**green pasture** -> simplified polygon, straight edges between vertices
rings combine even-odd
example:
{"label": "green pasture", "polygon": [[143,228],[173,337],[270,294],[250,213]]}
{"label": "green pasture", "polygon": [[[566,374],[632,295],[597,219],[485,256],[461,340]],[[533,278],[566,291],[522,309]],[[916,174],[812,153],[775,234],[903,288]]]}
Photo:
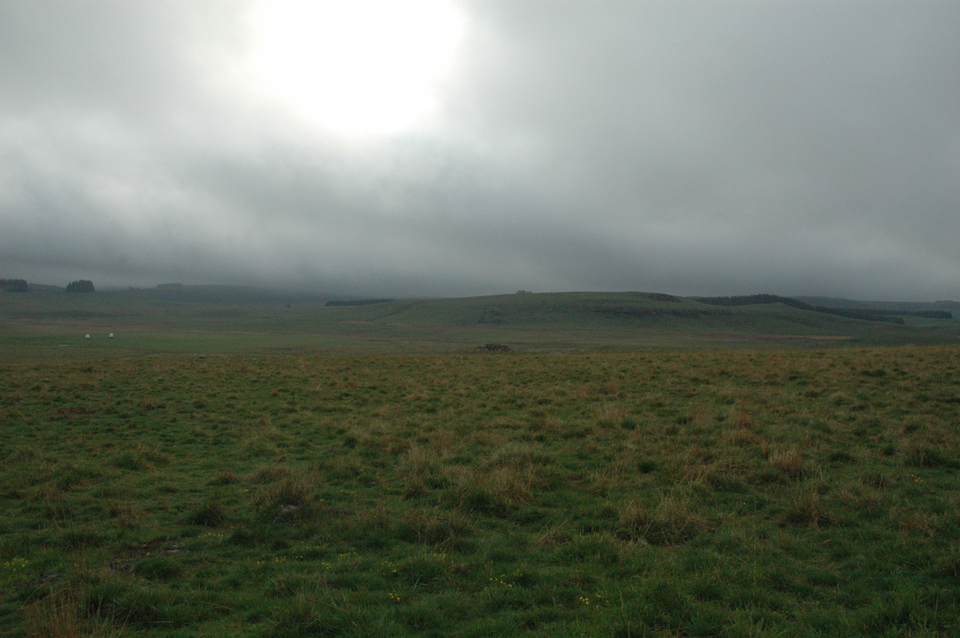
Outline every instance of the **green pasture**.
{"label": "green pasture", "polygon": [[960,630],[960,392],[957,347],[911,347],[875,349],[681,351],[333,356],[172,355],[130,359],[4,365],[0,417],[4,470],[0,484],[0,631],[6,635],[255,636],[409,635],[672,636],[953,636]]}
{"label": "green pasture", "polygon": [[[693,301],[641,295],[527,295],[329,308],[315,301],[217,289],[180,292],[0,295],[0,636],[786,636],[954,636],[960,634],[960,359],[955,320],[910,320],[901,326],[813,314],[777,305],[705,311]],[[481,343],[506,343],[512,352],[478,353]]]}
{"label": "green pasture", "polygon": [[324,299],[239,288],[198,286],[194,287],[73,294],[42,292],[0,294],[0,363],[118,358],[156,354],[332,354],[456,352],[472,349],[483,343],[503,343],[520,352],[561,352],[587,349],[824,347],[838,345],[954,344],[960,336],[960,317],[948,320],[907,317],[904,325],[859,320],[801,310],[779,304],[728,308],[706,305],[688,299],[645,293],[564,293],[507,295],[453,299],[405,300],[361,306],[327,307]]}

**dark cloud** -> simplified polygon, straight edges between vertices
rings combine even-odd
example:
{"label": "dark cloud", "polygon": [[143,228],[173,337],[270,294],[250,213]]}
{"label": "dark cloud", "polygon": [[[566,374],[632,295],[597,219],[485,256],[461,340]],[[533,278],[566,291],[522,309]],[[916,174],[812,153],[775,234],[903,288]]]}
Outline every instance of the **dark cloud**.
{"label": "dark cloud", "polygon": [[0,275],[53,284],[81,277],[118,285],[174,281],[272,284],[345,293],[399,296],[476,294],[516,290],[637,289],[689,294],[814,294],[893,299],[960,298],[960,16],[956,2],[654,2],[545,3],[505,1],[461,2],[466,24],[457,57],[439,91],[436,117],[404,132],[358,139],[324,133],[271,96],[251,73],[252,3],[33,2],[0,4]]}

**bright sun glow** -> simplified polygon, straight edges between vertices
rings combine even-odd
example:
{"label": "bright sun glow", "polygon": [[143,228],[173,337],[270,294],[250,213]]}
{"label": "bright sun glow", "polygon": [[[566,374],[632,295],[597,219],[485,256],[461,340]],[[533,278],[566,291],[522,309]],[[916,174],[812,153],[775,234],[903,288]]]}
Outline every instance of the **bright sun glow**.
{"label": "bright sun glow", "polygon": [[327,128],[345,134],[381,134],[401,131],[428,115],[436,107],[435,86],[450,65],[454,51],[462,33],[464,20],[449,0],[276,0],[265,5],[258,21],[258,68],[270,86],[307,117]]}

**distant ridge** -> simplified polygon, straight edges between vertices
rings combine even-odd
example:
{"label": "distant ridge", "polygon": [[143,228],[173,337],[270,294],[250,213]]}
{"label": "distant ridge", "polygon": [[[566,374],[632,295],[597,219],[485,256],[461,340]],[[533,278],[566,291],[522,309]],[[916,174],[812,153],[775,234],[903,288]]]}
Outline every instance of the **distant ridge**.
{"label": "distant ridge", "polygon": [[[60,350],[40,349],[30,327],[40,325],[51,334],[45,341],[52,349],[88,332],[131,334],[135,328],[141,336],[136,343],[122,339],[113,343],[110,356],[139,356],[151,353],[367,354],[401,352],[474,352],[479,344],[503,344],[515,351],[572,352],[601,349],[828,347],[847,345],[958,344],[960,320],[884,314],[870,315],[869,308],[822,311],[800,299],[770,295],[707,299],[710,303],[658,293],[633,291],[515,294],[426,299],[386,299],[337,296],[240,287],[185,284],[181,287],[114,290],[87,296],[50,292],[23,294],[0,293],[1,363],[10,359],[53,360],[68,355]],[[871,308],[883,312],[922,312],[939,308],[930,302],[909,306]]]}
{"label": "distant ridge", "polygon": [[375,304],[388,303],[395,301],[395,299],[383,298],[385,299],[370,299],[348,300],[331,300],[326,302],[325,306],[331,307],[356,306],[362,306]]}
{"label": "distant ridge", "polygon": [[813,296],[797,296],[796,299],[815,306],[822,306],[831,308],[854,309],[879,309],[886,312],[910,314],[920,312],[943,311],[960,311],[960,303],[949,300],[939,300],[935,302],[905,302],[863,301],[840,298]]}
{"label": "distant ridge", "polygon": [[952,319],[952,313],[940,310],[918,310],[875,308],[852,306],[843,307],[820,305],[813,305],[797,299],[768,294],[725,297],[693,297],[692,299],[700,303],[721,306],[743,306],[781,303],[798,309],[869,321],[878,321],[891,323],[904,324],[903,316],[913,316],[934,319]]}

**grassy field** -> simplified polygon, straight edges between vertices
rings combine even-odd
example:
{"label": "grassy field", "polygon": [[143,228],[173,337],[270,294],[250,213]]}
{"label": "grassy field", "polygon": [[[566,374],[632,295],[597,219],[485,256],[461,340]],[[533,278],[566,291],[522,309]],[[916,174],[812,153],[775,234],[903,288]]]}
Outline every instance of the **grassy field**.
{"label": "grassy field", "polygon": [[582,349],[816,347],[834,345],[960,344],[960,315],[949,320],[906,317],[903,325],[858,320],[800,310],[779,304],[728,308],[700,304],[692,300],[646,293],[567,293],[508,295],[452,299],[412,300],[352,307],[326,307],[322,299],[240,288],[195,286],[182,288],[77,294],[32,292],[0,294],[0,362],[90,360],[164,354],[356,354],[458,352],[491,342],[507,344],[515,350],[530,352],[578,351]]}
{"label": "grassy field", "polygon": [[[698,304],[639,296],[517,296],[323,309],[318,301],[202,299],[176,305],[155,297],[42,296],[27,294],[0,308],[3,355],[0,373],[0,635],[39,636],[956,636],[960,632],[960,349],[949,332],[955,324],[887,326],[772,307],[697,316]],[[484,341],[510,342],[514,353],[467,352]],[[949,344],[864,347],[873,340],[907,340]],[[77,338],[94,327],[119,333],[115,340]],[[672,347],[640,351],[633,339]],[[827,343],[848,347],[784,348]]]}
{"label": "grassy field", "polygon": [[960,632],[960,393],[958,348],[908,347],[876,349],[550,354],[471,354],[308,357],[176,356],[3,367],[0,553],[0,632],[11,635],[242,635],[257,636],[408,635],[677,636],[876,635],[953,636]]}

